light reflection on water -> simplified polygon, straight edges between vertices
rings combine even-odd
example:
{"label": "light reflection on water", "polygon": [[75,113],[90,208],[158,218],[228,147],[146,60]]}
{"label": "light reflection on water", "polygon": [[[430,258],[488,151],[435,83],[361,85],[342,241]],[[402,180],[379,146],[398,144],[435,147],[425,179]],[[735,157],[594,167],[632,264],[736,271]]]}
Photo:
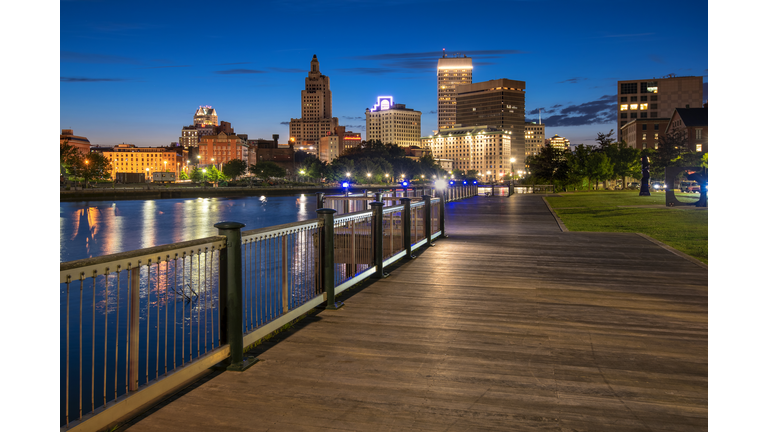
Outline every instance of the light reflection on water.
{"label": "light reflection on water", "polygon": [[218,230],[212,225],[224,221],[234,221],[244,223],[247,230],[316,218],[316,201],[314,195],[295,194],[288,196],[146,200],[60,202],[60,262],[64,262],[207,237],[218,234]]}

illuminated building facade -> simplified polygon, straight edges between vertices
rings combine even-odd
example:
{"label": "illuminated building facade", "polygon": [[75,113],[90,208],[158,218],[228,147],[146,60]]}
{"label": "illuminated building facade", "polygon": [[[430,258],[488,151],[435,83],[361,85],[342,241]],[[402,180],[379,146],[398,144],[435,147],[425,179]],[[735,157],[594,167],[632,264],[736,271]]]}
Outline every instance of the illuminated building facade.
{"label": "illuminated building facade", "polygon": [[436,135],[421,138],[422,147],[429,149],[435,159],[452,160],[454,169],[465,171],[472,170],[477,170],[483,180],[496,181],[501,180],[512,171],[511,154],[512,135],[507,131],[500,130],[487,126],[471,126],[438,130]]}
{"label": "illuminated building facade", "polygon": [[472,84],[456,86],[456,122],[459,127],[484,126],[507,132],[511,137],[510,156],[518,161],[524,161],[525,155],[525,82],[506,79],[497,79]]}
{"label": "illuminated building facade", "polygon": [[438,129],[450,128],[456,125],[456,87],[460,85],[472,83],[472,71],[473,73],[472,59],[465,56],[461,57],[457,56],[453,58],[446,57],[445,51],[442,58],[438,59],[437,76],[438,110]]}
{"label": "illuminated building facade", "polygon": [[111,165],[110,173],[112,178],[116,178],[116,173],[141,173],[145,175],[145,178],[151,178],[154,172],[175,172],[177,179],[183,169],[184,171],[187,167],[187,155],[185,150],[180,147],[137,147],[131,144],[121,144],[102,151],[103,156],[108,159]]}
{"label": "illuminated building facade", "polygon": [[73,136],[73,129],[62,129],[60,137],[60,146],[62,146],[65,142],[76,149],[84,155],[90,154],[90,149],[91,145],[89,140],[85,137],[79,136]]}
{"label": "illuminated building facade", "polygon": [[205,165],[215,164],[220,169],[222,165],[233,159],[239,159],[248,162],[248,147],[237,135],[221,132],[216,135],[202,136],[199,146],[200,164]]}
{"label": "illuminated building facade", "polygon": [[385,144],[394,144],[403,147],[416,146],[420,145],[421,127],[421,112],[406,108],[405,104],[394,104],[392,96],[379,96],[376,103],[372,109],[366,108],[366,137],[368,141],[378,140]]}
{"label": "illuminated building facade", "polygon": [[545,143],[545,126],[543,123],[531,122],[525,122],[525,157],[538,155]]}
{"label": "illuminated building facade", "polygon": [[658,149],[660,136],[664,133],[669,122],[670,118],[655,118],[651,119],[647,118],[645,119],[634,119],[622,126],[621,131],[622,136],[629,147],[641,150],[646,149]]}
{"label": "illuminated building facade", "polygon": [[290,119],[290,140],[300,147],[305,147],[308,152],[316,155],[320,138],[335,130],[338,125],[338,118],[332,117],[332,99],[329,81],[329,77],[319,73],[319,62],[315,54],[311,61],[309,74],[305,81],[305,89],[301,93],[302,110],[300,119]]}
{"label": "illuminated building facade", "polygon": [[694,76],[676,77],[671,75],[667,77],[639,80],[618,81],[617,86],[617,141],[628,140],[621,132],[623,126],[635,119],[645,119],[670,118],[676,108],[701,108],[703,104],[703,76]]}
{"label": "illuminated building facade", "polygon": [[335,128],[334,132],[320,138],[318,145],[318,157],[321,161],[330,162],[338,157],[350,148],[359,147],[362,141],[360,133],[347,132],[345,126],[339,126]]}
{"label": "illuminated building facade", "polygon": [[556,134],[551,138],[549,140],[548,145],[554,148],[567,151],[570,151],[570,142],[567,138],[561,137]]}
{"label": "illuminated building facade", "polygon": [[210,106],[200,106],[194,115],[193,120],[193,124],[196,126],[205,126],[210,127],[219,125],[218,116],[214,108]]}

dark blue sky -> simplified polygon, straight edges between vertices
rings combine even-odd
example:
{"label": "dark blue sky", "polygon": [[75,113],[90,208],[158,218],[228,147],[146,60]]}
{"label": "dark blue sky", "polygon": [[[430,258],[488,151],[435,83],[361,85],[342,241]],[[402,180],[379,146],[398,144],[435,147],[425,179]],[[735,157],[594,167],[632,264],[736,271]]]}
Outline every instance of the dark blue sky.
{"label": "dark blue sky", "polygon": [[558,133],[576,143],[594,143],[595,134],[615,128],[616,81],[676,75],[701,75],[708,82],[707,2],[667,2],[655,6],[613,1],[361,1],[157,2],[121,2],[92,0],[60,2],[60,128],[73,128],[76,134],[88,137],[93,144],[112,145],[122,142],[154,146],[177,142],[181,127],[191,124],[194,111],[201,105],[213,105],[221,120],[231,122],[236,132],[263,139],[279,133],[281,142],[287,142],[289,119],[300,116],[300,95],[312,55],[317,54],[322,72],[330,77],[334,116],[354,131],[364,132],[366,107],[372,106],[377,95],[393,95],[396,101],[422,112],[422,136],[436,129],[436,64],[442,50],[473,57],[475,82],[499,78],[522,80],[527,84],[526,110],[530,119],[537,118],[536,109],[541,107],[548,138]]}

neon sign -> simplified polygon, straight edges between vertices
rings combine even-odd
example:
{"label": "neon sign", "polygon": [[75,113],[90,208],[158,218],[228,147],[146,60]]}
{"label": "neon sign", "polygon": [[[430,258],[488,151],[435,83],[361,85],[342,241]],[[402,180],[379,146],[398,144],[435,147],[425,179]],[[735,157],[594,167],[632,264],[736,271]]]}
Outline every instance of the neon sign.
{"label": "neon sign", "polygon": [[394,105],[392,96],[377,96],[377,102],[373,107],[372,111],[381,111],[390,109]]}

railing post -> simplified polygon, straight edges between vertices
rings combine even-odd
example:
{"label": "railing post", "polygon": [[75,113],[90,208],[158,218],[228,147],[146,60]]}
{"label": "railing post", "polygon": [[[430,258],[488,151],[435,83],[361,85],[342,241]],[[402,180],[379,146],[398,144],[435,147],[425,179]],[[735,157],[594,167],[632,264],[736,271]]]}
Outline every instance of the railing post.
{"label": "railing post", "polygon": [[140,303],[140,265],[130,268],[130,288],[129,311],[129,336],[128,383],[128,391],[138,391],[139,348]]}
{"label": "railing post", "polygon": [[241,228],[246,225],[238,222],[221,222],[214,225],[220,235],[226,236],[226,248],[220,252],[220,285],[223,289],[219,292],[220,300],[220,320],[222,332],[222,340],[226,340],[230,347],[230,363],[226,369],[232,371],[242,371],[259,361],[253,357],[243,360],[243,330],[242,307],[242,275]]}
{"label": "railing post", "polygon": [[323,192],[316,192],[316,209],[319,209],[324,207],[324,199],[325,193]]}
{"label": "railing post", "polygon": [[440,238],[446,238],[448,237],[445,231],[445,201],[446,191],[443,191],[439,196],[440,200],[439,209],[440,211],[439,226],[441,233]]}
{"label": "railing post", "polygon": [[[373,211],[374,222],[373,227],[374,234],[373,239],[374,263],[376,267],[375,278],[384,278],[389,275],[384,273],[383,262],[383,211],[384,203],[379,201],[369,203]],[[380,191],[377,195],[381,195]]]}
{"label": "railing post", "polygon": [[319,224],[320,240],[319,247],[320,253],[321,271],[320,275],[323,288],[327,298],[327,303],[324,309],[336,310],[343,306],[342,302],[335,302],[335,295],[334,264],[334,213],[336,213],[335,209],[322,208],[315,211],[319,214]]}
{"label": "railing post", "polygon": [[431,203],[432,195],[421,195],[424,202],[424,234],[427,241],[427,246],[434,246],[431,237],[431,228],[432,224],[431,215]]}
{"label": "railing post", "polygon": [[401,198],[400,201],[404,207],[402,213],[403,248],[406,252],[405,258],[409,259],[413,258],[412,252],[411,231],[411,208],[410,206],[411,198]]}
{"label": "railing post", "polygon": [[375,197],[375,201],[377,202],[381,202],[382,200],[382,193],[381,191],[374,193]]}

